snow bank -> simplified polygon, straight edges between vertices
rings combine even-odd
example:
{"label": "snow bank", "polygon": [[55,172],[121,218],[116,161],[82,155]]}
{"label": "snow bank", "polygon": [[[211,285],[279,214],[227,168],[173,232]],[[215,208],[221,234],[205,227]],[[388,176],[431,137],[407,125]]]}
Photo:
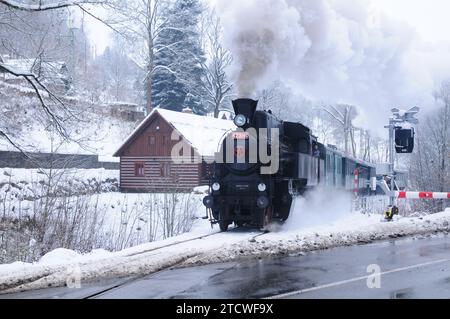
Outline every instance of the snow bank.
{"label": "snow bank", "polygon": [[450,232],[450,208],[444,212],[418,218],[398,217],[395,222],[385,222],[380,215],[365,215],[359,214],[345,218],[329,225],[310,228],[300,231],[283,231],[283,227],[279,230],[246,242],[242,242],[230,248],[224,248],[219,251],[209,252],[199,255],[185,262],[184,266],[230,261],[242,258],[252,258],[296,254],[309,251],[326,249],[335,247],[369,243],[376,240],[383,240],[408,236],[429,234],[441,232]]}
{"label": "snow bank", "polygon": [[4,293],[65,285],[74,268],[80,269],[81,283],[106,278],[148,274],[176,265],[187,266],[250,258],[279,255],[298,254],[302,252],[339,246],[370,242],[375,240],[450,231],[450,208],[444,212],[424,217],[400,217],[392,223],[382,222],[382,215],[365,215],[357,213],[349,214],[327,225],[293,229],[281,227],[276,231],[262,235],[257,231],[240,230],[223,233],[216,233],[218,228],[214,230],[208,229],[206,220],[202,227],[191,233],[161,241],[138,246],[113,253],[104,252],[81,255],[67,250],[57,250],[43,257],[40,262],[33,264],[16,263],[7,265],[0,265],[0,291]]}

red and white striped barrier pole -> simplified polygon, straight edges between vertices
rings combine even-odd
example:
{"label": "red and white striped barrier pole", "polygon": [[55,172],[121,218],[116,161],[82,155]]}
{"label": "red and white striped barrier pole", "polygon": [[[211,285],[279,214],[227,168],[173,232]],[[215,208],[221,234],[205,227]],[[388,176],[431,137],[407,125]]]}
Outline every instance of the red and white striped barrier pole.
{"label": "red and white striped barrier pole", "polygon": [[359,187],[359,171],[360,170],[356,169],[354,171],[354,194],[355,198],[358,197]]}
{"label": "red and white striped barrier pole", "polygon": [[395,197],[401,199],[450,199],[450,192],[416,192],[396,191],[395,193]]}
{"label": "red and white striped barrier pole", "polygon": [[354,170],[353,193],[354,197],[352,203],[352,209],[353,211],[357,211],[358,209],[358,202],[359,184],[359,170],[357,169]]}

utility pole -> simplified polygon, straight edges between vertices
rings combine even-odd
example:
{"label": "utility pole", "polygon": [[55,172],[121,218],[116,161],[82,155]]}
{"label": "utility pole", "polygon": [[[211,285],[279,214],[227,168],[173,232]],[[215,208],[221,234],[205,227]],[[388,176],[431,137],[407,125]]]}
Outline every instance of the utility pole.
{"label": "utility pole", "polygon": [[394,136],[396,125],[396,123],[394,117],[390,117],[388,129],[389,129],[389,164],[390,186],[390,193],[389,206],[392,207],[394,206],[395,196],[394,198],[395,186],[395,166],[394,168],[395,162],[395,156],[394,152],[395,152]]}
{"label": "utility pole", "polygon": [[395,130],[402,127],[397,125],[405,123],[415,124],[419,123],[418,119],[413,117],[421,110],[417,107],[414,107],[406,111],[394,108],[390,111],[394,114],[389,119],[389,125],[385,126],[385,128],[389,129],[389,168],[390,186],[389,203],[388,212],[391,220],[393,215],[398,213],[398,209],[395,205],[395,151]]}

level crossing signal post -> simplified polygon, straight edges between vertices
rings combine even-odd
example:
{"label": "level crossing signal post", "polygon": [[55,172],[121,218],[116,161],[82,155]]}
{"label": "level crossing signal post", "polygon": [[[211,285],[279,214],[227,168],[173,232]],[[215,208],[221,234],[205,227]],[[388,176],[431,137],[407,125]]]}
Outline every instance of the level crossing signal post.
{"label": "level crossing signal post", "polygon": [[420,122],[414,116],[421,110],[417,107],[414,107],[406,111],[395,108],[391,110],[393,114],[389,120],[389,125],[385,126],[389,131],[389,170],[390,184],[389,205],[385,213],[385,220],[392,221],[394,215],[398,214],[399,210],[395,203],[396,196],[395,183],[395,152],[400,153],[412,153],[414,146],[414,128],[410,127],[410,135],[405,137],[405,134],[399,135],[400,131],[404,131],[403,126],[406,122],[412,125],[416,125]]}

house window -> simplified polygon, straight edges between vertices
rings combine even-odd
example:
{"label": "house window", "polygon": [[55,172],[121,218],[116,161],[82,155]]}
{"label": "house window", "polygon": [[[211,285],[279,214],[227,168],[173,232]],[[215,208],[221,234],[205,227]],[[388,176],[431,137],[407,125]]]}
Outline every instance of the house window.
{"label": "house window", "polygon": [[161,163],[160,166],[160,176],[163,177],[170,177],[171,173],[171,164],[169,163]]}
{"label": "house window", "polygon": [[135,177],[143,177],[145,176],[144,163],[145,162],[136,162],[135,161],[134,166]]}
{"label": "house window", "polygon": [[163,146],[167,146],[168,144],[168,138],[165,134],[164,136],[163,134],[162,139]]}
{"label": "house window", "polygon": [[150,146],[154,146],[156,144],[156,140],[155,136],[151,135],[150,137],[149,135],[149,144]]}

